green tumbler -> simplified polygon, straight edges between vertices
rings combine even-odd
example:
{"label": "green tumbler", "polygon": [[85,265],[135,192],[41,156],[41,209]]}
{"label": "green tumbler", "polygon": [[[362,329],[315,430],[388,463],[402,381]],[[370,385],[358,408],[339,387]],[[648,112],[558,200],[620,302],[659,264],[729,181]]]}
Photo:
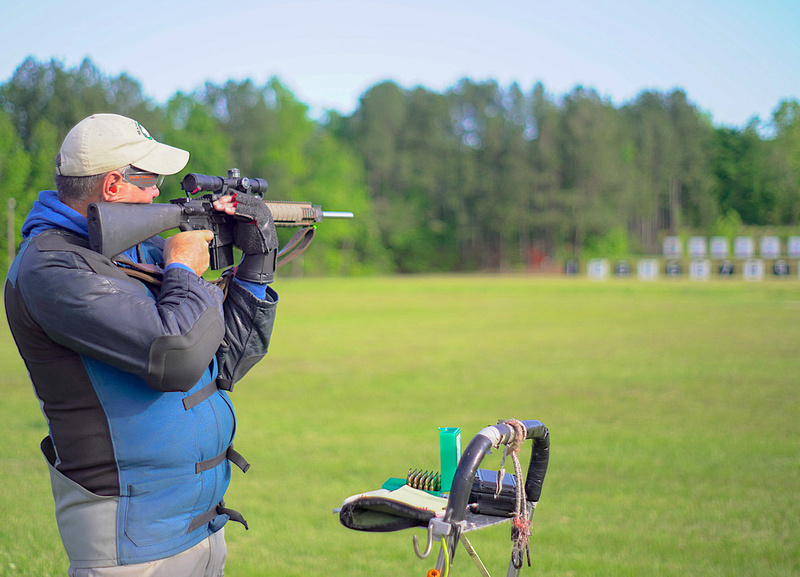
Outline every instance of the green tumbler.
{"label": "green tumbler", "polygon": [[448,492],[452,489],[452,484],[461,454],[461,445],[460,428],[456,427],[440,427],[440,454],[441,476],[441,492]]}

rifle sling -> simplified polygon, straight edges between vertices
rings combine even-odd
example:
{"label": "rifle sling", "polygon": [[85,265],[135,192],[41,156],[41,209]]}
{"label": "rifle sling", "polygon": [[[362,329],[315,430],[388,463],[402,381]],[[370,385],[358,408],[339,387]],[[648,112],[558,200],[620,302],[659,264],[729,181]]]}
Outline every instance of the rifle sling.
{"label": "rifle sling", "polygon": [[[130,277],[144,282],[154,287],[160,287],[162,283],[163,269],[155,265],[143,263],[135,263],[125,258],[116,258],[111,260],[117,265],[117,267]],[[226,270],[219,278],[209,282],[218,286],[223,290],[223,301],[227,297],[229,285],[233,275]]]}
{"label": "rifle sling", "polygon": [[116,258],[111,260],[130,277],[138,279],[155,286],[160,286],[162,283],[163,269],[155,265],[140,263],[135,263],[125,258]]}
{"label": "rifle sling", "polygon": [[299,229],[284,247],[279,251],[278,256],[277,269],[301,255],[309,246],[315,237],[316,227],[311,226]]}

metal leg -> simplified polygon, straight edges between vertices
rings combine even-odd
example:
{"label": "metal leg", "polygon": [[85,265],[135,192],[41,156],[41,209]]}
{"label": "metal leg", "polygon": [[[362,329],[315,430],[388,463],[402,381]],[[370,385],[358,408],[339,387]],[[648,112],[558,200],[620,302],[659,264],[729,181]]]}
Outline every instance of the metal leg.
{"label": "metal leg", "polygon": [[468,553],[475,563],[479,571],[483,577],[491,577],[488,571],[475,550],[470,541],[469,541],[464,533],[461,533],[460,538],[461,543],[463,544]]}
{"label": "metal leg", "polygon": [[440,575],[444,575],[446,559],[445,554],[444,547],[446,547],[445,541],[443,539],[442,543],[442,547],[440,550],[436,565],[436,569],[438,570]]}

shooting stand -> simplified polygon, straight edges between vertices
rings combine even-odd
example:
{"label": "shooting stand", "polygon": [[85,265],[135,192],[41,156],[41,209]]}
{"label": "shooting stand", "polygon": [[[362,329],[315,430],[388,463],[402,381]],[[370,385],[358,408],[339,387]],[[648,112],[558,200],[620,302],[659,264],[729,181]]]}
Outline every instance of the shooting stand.
{"label": "shooting stand", "polygon": [[[549,431],[540,421],[530,420],[523,421],[509,420],[482,429],[473,437],[460,459],[452,480],[452,489],[445,499],[405,485],[394,491],[384,489],[349,497],[338,511],[341,523],[348,528],[365,531],[384,532],[419,526],[428,527],[425,547],[421,551],[417,536],[413,535],[413,548],[419,558],[426,559],[430,554],[435,540],[441,543],[436,567],[427,572],[427,577],[448,577],[459,542],[463,545],[483,576],[490,577],[489,573],[467,537],[467,533],[511,521],[513,548],[506,577],[515,577],[520,574],[525,556],[530,566],[527,541],[530,534],[530,518],[539,500],[549,460]],[[505,474],[502,463],[494,483],[486,482],[489,477],[479,466],[491,449],[499,449],[502,444],[504,448],[503,464],[510,454],[514,463],[514,476]],[[516,453],[526,440],[531,440],[533,447],[524,487],[517,481],[523,477]]]}

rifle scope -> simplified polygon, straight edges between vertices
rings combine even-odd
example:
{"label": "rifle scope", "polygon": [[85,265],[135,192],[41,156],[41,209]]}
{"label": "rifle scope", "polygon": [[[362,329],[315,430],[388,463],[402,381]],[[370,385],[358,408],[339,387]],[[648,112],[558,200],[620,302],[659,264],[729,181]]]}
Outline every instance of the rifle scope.
{"label": "rifle scope", "polygon": [[266,180],[258,178],[249,178],[240,176],[238,169],[230,169],[228,178],[192,173],[187,174],[183,179],[181,183],[181,188],[188,194],[193,195],[203,191],[210,192],[218,192],[222,194],[236,191],[261,196],[268,190],[268,184]]}

